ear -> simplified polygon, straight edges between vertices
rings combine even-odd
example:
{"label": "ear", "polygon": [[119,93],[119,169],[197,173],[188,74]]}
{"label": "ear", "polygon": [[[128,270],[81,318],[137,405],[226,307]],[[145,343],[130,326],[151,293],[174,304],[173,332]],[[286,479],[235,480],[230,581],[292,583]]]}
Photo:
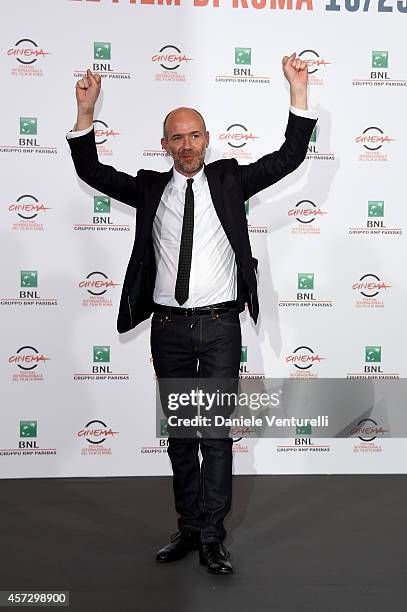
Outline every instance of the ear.
{"label": "ear", "polygon": [[207,148],[209,145],[210,137],[209,132],[210,131],[206,131],[206,138]]}
{"label": "ear", "polygon": [[161,143],[162,149],[164,149],[167,153],[168,151],[168,140],[165,138],[161,138]]}

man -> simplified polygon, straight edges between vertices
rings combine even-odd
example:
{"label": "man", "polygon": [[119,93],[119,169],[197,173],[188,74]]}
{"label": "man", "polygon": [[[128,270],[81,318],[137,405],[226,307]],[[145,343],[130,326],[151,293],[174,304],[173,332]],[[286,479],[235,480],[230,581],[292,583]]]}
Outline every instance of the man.
{"label": "man", "polygon": [[[203,164],[210,138],[203,117],[191,108],[179,108],[169,113],[164,120],[162,146],[174,160],[173,168],[168,172],[140,170],[135,178],[99,162],[92,127],[95,104],[100,93],[101,79],[90,72],[76,84],[78,113],[75,128],[67,136],[76,170],[80,178],[94,188],[137,209],[136,236],[123,287],[117,325],[119,333],[127,331],[153,314],[151,326],[151,347],[154,366],[158,379],[194,377],[236,379],[239,373],[241,342],[239,314],[247,304],[251,317],[257,323],[258,311],[256,272],[257,260],[252,258],[244,206],[245,200],[281,179],[298,167],[305,157],[309,140],[316,121],[307,109],[308,65],[294,54],[282,59],[283,71],[290,85],[291,105],[285,141],[279,151],[267,155],[252,164],[241,166],[233,159]],[[200,561],[212,574],[229,574],[233,572],[230,555],[223,543],[226,533],[223,522],[231,506],[232,488],[232,441],[229,437],[169,438],[168,452],[174,473],[173,484],[179,530],[156,555],[156,561],[169,562],[181,559],[191,550],[199,550]],[[198,458],[199,447],[202,454],[201,467]]]}

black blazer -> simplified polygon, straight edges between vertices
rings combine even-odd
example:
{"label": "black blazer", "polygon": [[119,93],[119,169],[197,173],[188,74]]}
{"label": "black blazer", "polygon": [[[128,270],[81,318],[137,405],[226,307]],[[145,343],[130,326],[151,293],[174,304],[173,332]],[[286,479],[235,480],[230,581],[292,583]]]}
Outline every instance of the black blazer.
{"label": "black blazer", "polygon": [[[137,209],[135,240],[124,280],[116,329],[121,333],[128,331],[151,315],[153,307],[153,292],[155,284],[156,268],[152,236],[153,221],[164,189],[172,176],[172,170],[164,172],[140,169],[134,177],[99,162],[93,130],[89,134],[68,140],[75,168],[79,177],[96,190]],[[257,261],[252,257],[244,204],[247,199],[278,181],[296,169],[305,158],[309,141],[316,121],[308,118],[302,118],[290,112],[285,135],[285,141],[279,150],[263,157],[253,163],[240,166],[235,159],[224,159],[205,165],[205,172],[214,206],[225,233],[235,253],[237,268],[237,298],[240,311],[244,310],[246,302],[255,324],[258,317],[257,281],[256,277]]]}

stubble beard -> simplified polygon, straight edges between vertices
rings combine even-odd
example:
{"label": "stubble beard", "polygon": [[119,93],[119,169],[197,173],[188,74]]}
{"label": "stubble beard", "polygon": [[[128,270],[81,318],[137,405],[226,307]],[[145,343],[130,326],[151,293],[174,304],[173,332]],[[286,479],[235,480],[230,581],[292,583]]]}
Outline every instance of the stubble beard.
{"label": "stubble beard", "polygon": [[206,151],[206,147],[200,153],[198,158],[193,160],[189,162],[177,156],[173,156],[174,164],[176,169],[186,174],[196,173],[201,170],[204,164],[205,157]]}

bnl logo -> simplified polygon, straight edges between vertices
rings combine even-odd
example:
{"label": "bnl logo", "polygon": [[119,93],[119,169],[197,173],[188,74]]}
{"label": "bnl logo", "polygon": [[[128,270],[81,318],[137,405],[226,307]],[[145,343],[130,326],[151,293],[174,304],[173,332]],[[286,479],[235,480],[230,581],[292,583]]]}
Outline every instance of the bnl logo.
{"label": "bnl logo", "polygon": [[387,71],[382,69],[388,69],[388,51],[372,51],[371,68],[375,70],[371,70],[371,79],[378,79],[385,80],[389,79]]}
{"label": "bnl logo", "polygon": [[251,66],[251,48],[236,47],[235,50],[235,65],[239,66],[239,68],[234,68],[234,76],[251,76],[251,69],[246,67],[245,68],[241,68],[242,65],[247,66]]}
{"label": "bnl logo", "polygon": [[[111,60],[111,42],[93,42],[94,50],[94,60],[95,60],[92,67],[93,71],[108,72],[112,72],[113,70],[110,64],[105,62],[106,60],[109,61]],[[103,59],[103,62],[99,61]]]}
{"label": "bnl logo", "polygon": [[110,346],[93,346],[93,363],[98,365],[93,365],[92,370],[93,373],[111,373],[109,365],[99,365],[100,364],[106,364],[110,363]]}
{"label": "bnl logo", "polygon": [[97,195],[93,197],[93,210],[94,214],[93,219],[93,224],[106,225],[112,224],[110,217],[105,215],[109,215],[111,211],[111,201],[110,197]]}
{"label": "bnl logo", "polygon": [[240,370],[241,373],[246,372],[247,372],[247,357],[248,359],[247,350],[247,346],[241,346],[240,366],[239,370]]}
{"label": "bnl logo", "polygon": [[302,300],[308,300],[310,301],[315,300],[313,293],[314,287],[314,273],[298,273],[297,280],[297,287],[298,291],[297,294],[297,300],[301,301]]}
{"label": "bnl logo", "polygon": [[19,444],[19,448],[38,448],[36,440],[28,440],[27,438],[37,438],[37,421],[20,421],[19,424],[20,434],[20,438],[24,438],[24,440],[20,439]]}
{"label": "bnl logo", "polygon": [[309,423],[301,426],[299,425],[296,426],[296,436],[293,443],[297,446],[314,446],[310,437],[302,437],[305,436],[311,436],[312,432],[312,428]]}
{"label": "bnl logo", "polygon": [[309,141],[308,150],[309,153],[317,153],[316,145],[317,141],[317,126],[315,126],[313,130]]}
{"label": "bnl logo", "polygon": [[367,227],[372,228],[385,228],[383,219],[384,215],[384,201],[368,201],[368,215],[369,219],[367,221]]}
{"label": "bnl logo", "polygon": [[[37,135],[37,118],[29,117],[20,117],[19,121],[20,123],[20,131],[19,146],[38,146],[36,138],[31,137]],[[28,138],[25,136],[31,136]]]}
{"label": "bnl logo", "polygon": [[369,365],[365,365],[364,370],[365,373],[378,373],[382,372],[381,366],[376,364],[381,364],[381,346],[365,346],[365,363]]}
{"label": "bnl logo", "polygon": [[20,299],[34,299],[39,297],[37,291],[33,290],[38,287],[38,271],[28,271],[20,271],[20,287],[21,289],[19,295]]}

